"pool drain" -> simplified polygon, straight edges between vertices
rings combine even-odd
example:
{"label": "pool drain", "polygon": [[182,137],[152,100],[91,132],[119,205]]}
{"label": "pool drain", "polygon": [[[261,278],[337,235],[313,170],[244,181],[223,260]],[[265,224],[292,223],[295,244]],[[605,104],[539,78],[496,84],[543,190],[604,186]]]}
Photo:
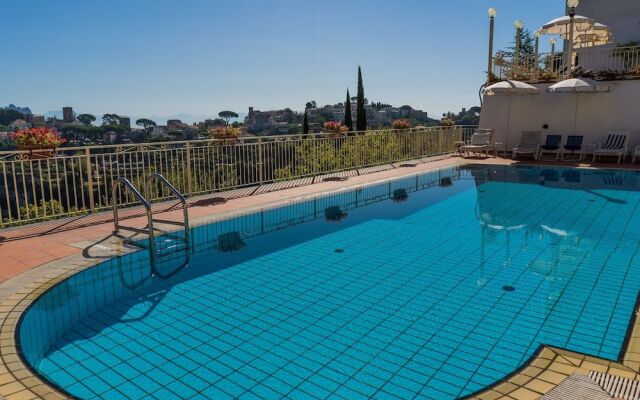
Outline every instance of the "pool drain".
{"label": "pool drain", "polygon": [[515,287],[509,285],[505,285],[501,288],[505,291],[506,291],[510,292],[515,291]]}
{"label": "pool drain", "polygon": [[344,251],[344,249],[338,248],[333,251],[336,253],[343,253]]}

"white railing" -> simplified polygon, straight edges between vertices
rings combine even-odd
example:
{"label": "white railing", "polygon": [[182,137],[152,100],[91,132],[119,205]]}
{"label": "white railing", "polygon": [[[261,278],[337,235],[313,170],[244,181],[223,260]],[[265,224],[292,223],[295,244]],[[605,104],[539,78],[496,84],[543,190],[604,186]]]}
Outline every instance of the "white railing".
{"label": "white railing", "polygon": [[[235,140],[205,140],[83,147],[58,148],[53,155],[46,152],[10,151],[0,152],[0,228],[75,215],[94,213],[112,208],[112,183],[120,177],[126,178],[144,193],[150,193],[153,200],[171,199],[171,194],[161,184],[146,188],[146,177],[154,173],[161,173],[188,197],[239,188],[320,175],[454,152],[456,147],[454,142],[466,139],[475,127],[456,126],[407,129],[402,131],[380,130],[342,134],[316,134],[242,138]],[[136,201],[128,191],[116,195],[119,204],[135,205]]]}
{"label": "white railing", "polygon": [[[573,74],[583,74],[587,77],[604,80],[621,79],[640,76],[640,46],[632,47],[598,47],[579,49],[574,52],[574,70],[578,70]],[[507,59],[503,57],[495,57],[494,62],[493,73],[500,79],[512,79],[530,82],[553,81],[567,78],[571,74],[567,65],[566,54],[561,53],[541,53],[536,60],[535,55],[522,55],[516,64],[513,59]]]}

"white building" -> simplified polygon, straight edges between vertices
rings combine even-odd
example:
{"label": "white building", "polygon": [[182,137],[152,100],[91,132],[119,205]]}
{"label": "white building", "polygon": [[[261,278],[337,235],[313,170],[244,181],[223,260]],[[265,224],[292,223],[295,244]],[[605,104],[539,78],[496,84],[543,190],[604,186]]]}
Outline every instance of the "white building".
{"label": "white building", "polygon": [[[489,128],[494,130],[494,141],[503,143],[508,151],[520,142],[523,131],[541,131],[543,143],[547,134],[577,135],[584,137],[585,153],[593,152],[594,146],[604,141],[608,132],[615,131],[626,131],[630,133],[628,145],[629,150],[640,144],[640,118],[638,118],[638,104],[640,104],[640,81],[634,78],[640,78],[640,46],[625,51],[639,56],[625,58],[613,53],[612,44],[579,50],[577,59],[580,66],[593,71],[612,69],[622,71],[616,77],[596,83],[605,91],[589,93],[548,93],[546,89],[552,84],[533,84],[540,89],[540,94],[530,95],[504,95],[484,96],[479,128]],[[640,41],[640,0],[581,0],[575,14],[589,17],[612,28],[616,42]],[[589,64],[591,55],[607,65],[601,66],[596,63]]]}

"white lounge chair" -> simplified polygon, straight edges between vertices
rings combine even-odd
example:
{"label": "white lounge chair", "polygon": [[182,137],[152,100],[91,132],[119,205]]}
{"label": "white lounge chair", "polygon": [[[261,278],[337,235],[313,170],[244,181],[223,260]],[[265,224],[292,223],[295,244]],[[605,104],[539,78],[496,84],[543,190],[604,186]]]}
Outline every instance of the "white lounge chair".
{"label": "white lounge chair", "polygon": [[621,131],[619,132],[610,132],[607,136],[605,143],[599,143],[593,155],[593,163],[595,163],[598,156],[618,156],[618,165],[626,157],[627,149],[627,141],[629,133],[628,131]]}
{"label": "white lounge chair", "polygon": [[466,153],[466,157],[468,157],[470,153],[475,153],[480,154],[485,153],[486,157],[488,157],[488,152],[490,148],[491,144],[492,134],[491,132],[481,132],[483,133],[475,132],[471,137],[470,143],[466,145],[460,147],[460,151]]}
{"label": "white lounge chair", "polygon": [[520,144],[517,145],[512,151],[512,158],[515,160],[518,154],[530,154],[538,161],[540,149],[541,131],[523,131]]}

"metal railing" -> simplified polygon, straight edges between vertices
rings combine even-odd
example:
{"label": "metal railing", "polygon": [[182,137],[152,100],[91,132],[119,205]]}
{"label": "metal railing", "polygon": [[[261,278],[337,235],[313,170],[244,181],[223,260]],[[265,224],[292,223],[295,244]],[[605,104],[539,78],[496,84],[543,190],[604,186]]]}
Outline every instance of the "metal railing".
{"label": "metal railing", "polygon": [[[578,49],[574,51],[574,68],[579,67],[583,73],[589,71],[596,78],[610,79],[640,76],[640,45],[631,47],[598,47]],[[534,55],[521,55],[518,61],[500,56],[494,58],[493,72],[499,79],[511,79],[532,82],[561,80],[568,77],[570,72],[566,58],[564,53],[540,53],[537,59]]]}
{"label": "metal railing", "polygon": [[469,137],[475,127],[469,126],[410,128],[402,131],[376,130],[343,134],[314,134],[240,138],[236,140],[203,140],[86,147],[57,148],[53,157],[25,151],[0,151],[0,228],[107,210],[116,202],[122,206],[133,206],[139,204],[131,190],[114,193],[113,182],[119,177],[124,177],[143,193],[149,193],[147,200],[170,200],[174,194],[164,185],[147,184],[146,178],[155,173],[163,174],[179,191],[190,197],[263,184],[316,176],[455,152],[455,142]]}

